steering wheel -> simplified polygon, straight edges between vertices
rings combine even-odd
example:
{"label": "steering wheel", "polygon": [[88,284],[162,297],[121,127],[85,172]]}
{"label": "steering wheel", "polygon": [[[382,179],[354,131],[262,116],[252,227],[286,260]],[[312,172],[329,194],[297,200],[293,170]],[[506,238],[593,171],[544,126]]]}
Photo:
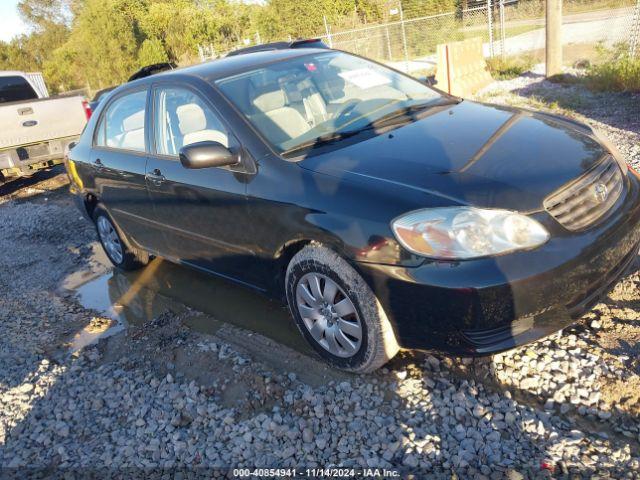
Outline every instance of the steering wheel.
{"label": "steering wheel", "polygon": [[342,106],[338,112],[335,117],[335,124],[339,124],[343,121],[349,120],[349,116],[360,102],[360,100],[354,99],[350,99]]}

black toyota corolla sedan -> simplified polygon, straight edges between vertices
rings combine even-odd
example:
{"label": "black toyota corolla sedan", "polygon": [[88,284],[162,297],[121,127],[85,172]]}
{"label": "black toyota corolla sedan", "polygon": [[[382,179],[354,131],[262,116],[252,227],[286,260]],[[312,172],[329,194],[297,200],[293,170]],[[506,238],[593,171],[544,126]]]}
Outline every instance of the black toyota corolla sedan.
{"label": "black toyota corolla sedan", "polygon": [[328,49],[299,48],[247,53],[134,81],[115,89],[100,105],[67,162],[72,189],[81,210],[95,222],[99,239],[113,264],[123,269],[141,268],[152,255],[188,265],[286,299],[299,330],[329,363],[352,372],[368,372],[384,364],[401,348],[440,350],[458,355],[485,355],[536,340],[569,325],[601,298],[634,263],[640,243],[640,177],[628,167],[614,148],[587,126],[565,118],[513,108],[486,105],[445,95],[410,77],[364,58]]}

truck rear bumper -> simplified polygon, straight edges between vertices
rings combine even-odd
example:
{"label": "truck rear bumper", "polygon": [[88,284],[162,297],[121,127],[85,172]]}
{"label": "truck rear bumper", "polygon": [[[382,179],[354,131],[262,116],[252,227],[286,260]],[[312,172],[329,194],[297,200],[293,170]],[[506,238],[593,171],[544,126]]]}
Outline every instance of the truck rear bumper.
{"label": "truck rear bumper", "polygon": [[26,175],[30,175],[39,170],[46,169],[63,162],[64,153],[66,149],[71,142],[77,141],[78,136],[72,136],[38,143],[0,151],[0,174],[5,178],[18,177]]}

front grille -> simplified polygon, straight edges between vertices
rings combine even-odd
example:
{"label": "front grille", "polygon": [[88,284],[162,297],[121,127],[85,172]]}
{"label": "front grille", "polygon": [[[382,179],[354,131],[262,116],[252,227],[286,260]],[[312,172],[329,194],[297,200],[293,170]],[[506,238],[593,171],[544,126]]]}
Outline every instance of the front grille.
{"label": "front grille", "polygon": [[617,201],[623,189],[623,178],[621,170],[617,162],[611,155],[607,156],[593,168],[578,179],[566,185],[545,199],[544,207],[558,222],[571,231],[576,231],[584,229],[592,225],[602,218]]}
{"label": "front grille", "polygon": [[518,319],[509,324],[493,328],[476,330],[462,330],[462,336],[480,352],[488,348],[515,338],[520,335],[528,331],[534,327],[534,316],[529,316]]}

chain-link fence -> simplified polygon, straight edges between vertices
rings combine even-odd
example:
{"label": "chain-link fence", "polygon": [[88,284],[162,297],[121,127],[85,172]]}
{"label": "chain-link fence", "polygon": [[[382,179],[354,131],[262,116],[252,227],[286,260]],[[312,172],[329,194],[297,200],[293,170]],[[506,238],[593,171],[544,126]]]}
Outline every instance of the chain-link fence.
{"label": "chain-link fence", "polygon": [[437,44],[481,36],[486,43],[490,41],[488,22],[490,9],[484,6],[464,10],[423,16],[405,17],[404,12],[398,8],[398,19],[384,24],[332,33],[327,25],[328,33],[322,38],[333,48],[352,52],[390,64],[399,69],[417,74],[434,69],[436,60],[435,56]]}
{"label": "chain-link fence", "polygon": [[[593,59],[601,49],[624,48],[633,53],[633,46],[637,41],[637,36],[634,32],[634,27],[638,28],[638,15],[640,8],[640,0],[609,0],[597,1],[572,0],[563,2],[562,36],[563,48],[563,57],[566,63],[572,63],[576,61]],[[495,46],[495,52],[511,55],[528,54],[539,60],[543,59],[545,44],[545,21],[544,0],[530,0],[526,2],[514,0],[505,0],[499,7],[501,18],[497,28],[502,32],[503,37]]]}
{"label": "chain-link fence", "polygon": [[[475,7],[431,15],[422,15],[419,9],[404,12],[400,1],[395,8],[390,9],[389,22],[334,32],[330,24],[326,24],[326,33],[323,38],[333,48],[354,52],[390,64],[395,67],[418,75],[428,73],[434,68],[436,60],[435,55],[437,44],[481,36],[485,56],[506,55],[529,55],[540,61],[544,58],[545,36],[545,0],[483,0],[475,3]],[[563,4],[563,46],[565,61],[571,63],[581,59],[590,59],[596,56],[601,48],[610,48],[617,46],[628,49],[631,54],[637,54],[640,49],[640,0],[566,0]]]}

